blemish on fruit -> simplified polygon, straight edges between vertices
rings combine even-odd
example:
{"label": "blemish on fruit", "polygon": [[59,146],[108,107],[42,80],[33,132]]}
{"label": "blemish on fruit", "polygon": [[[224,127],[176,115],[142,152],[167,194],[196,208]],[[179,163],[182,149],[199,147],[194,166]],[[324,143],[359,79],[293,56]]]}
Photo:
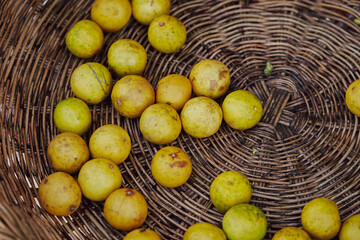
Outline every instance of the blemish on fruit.
{"label": "blemish on fruit", "polygon": [[210,80],[210,90],[213,91],[214,91],[217,86],[218,86],[218,82],[215,80]]}
{"label": "blemish on fruit", "polygon": [[77,207],[76,205],[71,205],[68,209],[69,212],[73,212]]}
{"label": "blemish on fruit", "polygon": [[174,159],[179,157],[178,156],[176,153],[172,153],[168,155],[174,160]]}
{"label": "blemish on fruit", "polygon": [[171,169],[172,168],[174,167],[178,167],[182,168],[186,166],[187,164],[187,162],[185,161],[177,161],[170,164]]}
{"label": "blemish on fruit", "polygon": [[47,184],[48,183],[48,179],[45,179],[44,184]]}
{"label": "blemish on fruit", "polygon": [[221,79],[225,77],[228,71],[227,70],[223,70],[219,72],[219,79]]}
{"label": "blemish on fruit", "polygon": [[135,192],[133,190],[129,189],[127,190],[126,191],[126,196],[131,196],[135,195]]}
{"label": "blemish on fruit", "polygon": [[146,231],[146,229],[144,228],[142,229],[138,232],[142,232],[141,233]]}
{"label": "blemish on fruit", "polygon": [[164,26],[166,24],[164,22],[160,22],[159,24],[160,26]]}
{"label": "blemish on fruit", "polygon": [[110,163],[109,165],[109,168],[112,169],[113,169],[113,167]]}
{"label": "blemish on fruit", "polygon": [[256,106],[254,106],[253,109],[255,112],[257,110]]}

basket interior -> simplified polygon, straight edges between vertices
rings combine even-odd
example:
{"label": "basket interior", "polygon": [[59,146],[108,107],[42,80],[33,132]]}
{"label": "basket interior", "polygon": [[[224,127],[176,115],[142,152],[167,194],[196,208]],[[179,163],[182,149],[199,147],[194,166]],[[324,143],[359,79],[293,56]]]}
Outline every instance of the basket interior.
{"label": "basket interior", "polygon": [[[342,220],[360,212],[360,139],[358,118],[349,111],[345,104],[345,92],[349,84],[360,77],[360,28],[353,20],[360,17],[360,6],[358,0],[291,0],[287,1],[273,0],[242,1],[236,0],[172,0],[171,14],[185,23],[188,38],[184,47],[175,54],[162,54],[152,48],[147,39],[147,27],[138,23],[132,18],[125,28],[115,33],[106,33],[104,47],[100,53],[89,59],[81,59],[72,55],[65,46],[65,34],[77,21],[90,18],[91,0],[23,1],[4,0],[0,4],[0,121],[1,125],[0,148],[0,237],[32,239],[121,239],[127,233],[111,228],[102,215],[103,202],[95,203],[84,198],[77,212],[68,217],[56,217],[46,213],[37,200],[37,188],[42,178],[53,172],[46,157],[46,149],[52,138],[58,134],[53,122],[53,110],[58,102],[73,95],[70,88],[70,75],[79,64],[92,61],[107,65],[107,51],[111,44],[122,37],[136,40],[144,46],[148,54],[148,62],[143,75],[154,87],[162,77],[175,73],[188,76],[195,63],[207,58],[218,59],[230,68],[231,76],[229,92],[239,89],[246,89],[256,94],[262,102],[264,111],[261,122],[252,129],[244,131],[233,130],[225,122],[214,136],[198,140],[182,132],[176,141],[170,144],[184,149],[192,159],[193,171],[188,183],[172,190],[155,183],[150,170],[151,159],[162,146],[149,143],[140,133],[138,120],[121,117],[114,109],[109,98],[99,104],[90,106],[93,120],[91,129],[84,137],[87,142],[91,134],[96,128],[110,123],[122,126],[131,136],[132,148],[129,158],[119,166],[123,176],[123,186],[136,189],[144,195],[148,203],[149,214],[144,226],[153,229],[164,239],[181,239],[187,228],[196,222],[208,222],[220,226],[223,215],[214,208],[209,198],[209,185],[219,173],[229,170],[236,170],[246,175],[252,184],[253,192],[251,203],[263,210],[269,222],[267,239],[284,226],[301,227],[300,214],[304,205],[315,197],[327,197],[337,202]],[[270,77],[263,74],[267,60],[275,67]]]}

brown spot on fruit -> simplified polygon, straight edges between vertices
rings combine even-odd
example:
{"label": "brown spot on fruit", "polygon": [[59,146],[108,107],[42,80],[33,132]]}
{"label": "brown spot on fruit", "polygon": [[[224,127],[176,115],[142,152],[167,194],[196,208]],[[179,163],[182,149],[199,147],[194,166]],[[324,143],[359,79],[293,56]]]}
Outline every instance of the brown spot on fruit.
{"label": "brown spot on fruit", "polygon": [[219,89],[221,92],[224,88],[224,86],[221,86]]}
{"label": "brown spot on fruit", "polygon": [[135,195],[135,192],[133,190],[129,189],[127,189],[125,193],[126,193],[126,196],[131,196]]}
{"label": "brown spot on fruit", "polygon": [[210,90],[213,91],[214,91],[217,86],[218,86],[218,82],[215,80],[210,80]]}
{"label": "brown spot on fruit", "polygon": [[227,70],[223,70],[219,72],[219,79],[221,79],[225,77],[228,72]]}
{"label": "brown spot on fruit", "polygon": [[232,181],[228,181],[229,184],[232,185],[233,185],[233,182]]}
{"label": "brown spot on fruit", "polygon": [[160,26],[164,26],[166,24],[164,22],[160,22],[159,24]]}
{"label": "brown spot on fruit", "polygon": [[113,167],[110,163],[109,165],[109,168],[112,169],[113,169]]}
{"label": "brown spot on fruit", "polygon": [[47,184],[48,183],[48,179],[45,179],[44,184]]}
{"label": "brown spot on fruit", "polygon": [[77,207],[76,205],[71,205],[68,209],[69,212],[73,212]]}
{"label": "brown spot on fruit", "polygon": [[170,164],[171,169],[172,168],[174,167],[178,167],[182,168],[186,166],[187,164],[187,162],[185,161],[177,161]]}
{"label": "brown spot on fruit", "polygon": [[141,233],[146,231],[146,229],[144,228],[139,231]]}

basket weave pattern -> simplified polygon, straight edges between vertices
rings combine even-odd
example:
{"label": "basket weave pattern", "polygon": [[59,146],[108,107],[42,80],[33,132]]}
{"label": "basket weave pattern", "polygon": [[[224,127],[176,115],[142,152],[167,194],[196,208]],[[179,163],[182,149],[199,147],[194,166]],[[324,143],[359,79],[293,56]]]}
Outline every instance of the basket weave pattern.
{"label": "basket weave pattern", "polygon": [[[264,113],[260,123],[248,131],[234,131],[224,123],[216,134],[206,139],[194,139],[183,132],[172,145],[182,148],[189,154],[193,164],[193,172],[187,184],[174,189],[162,187],[153,180],[150,169],[151,159],[160,147],[146,141],[140,133],[138,120],[121,117],[112,107],[110,99],[90,107],[93,119],[92,129],[84,136],[86,142],[97,127],[110,123],[119,125],[126,129],[131,137],[132,149],[129,158],[119,166],[123,175],[123,186],[137,189],[145,196],[149,207],[149,214],[144,226],[155,230],[165,239],[182,239],[183,234],[190,225],[204,221],[221,226],[222,215],[213,206],[209,198],[209,187],[214,178],[223,171],[236,170],[247,176],[253,187],[252,203],[264,211],[269,223],[267,238],[281,228],[287,226],[301,226],[300,217],[302,207],[310,200],[317,197],[329,197],[337,203],[343,220],[354,214],[360,213],[360,139],[358,118],[349,112],[345,104],[345,91],[349,84],[360,77],[360,27],[353,22],[353,18],[360,18],[360,5],[358,0],[291,0],[287,1],[273,0],[244,1],[234,0],[184,0],[172,1],[171,15],[179,18],[187,27],[188,39],[185,45],[178,53],[165,55],[153,50],[147,39],[147,29],[132,18],[128,25],[119,32],[105,35],[104,49],[91,59],[81,59],[72,55],[66,48],[64,39],[67,32],[78,20],[89,19],[92,0],[65,1],[5,0],[0,3],[0,211],[0,239],[121,239],[126,233],[112,228],[105,220],[102,212],[103,202],[95,203],[84,198],[78,211],[69,217],[56,217],[48,214],[38,205],[37,188],[42,178],[53,172],[46,157],[46,149],[51,139],[58,133],[53,123],[53,109],[61,99],[73,96],[70,87],[70,75],[77,66],[88,61],[98,62],[107,66],[106,54],[110,44],[121,38],[129,38],[140,42],[148,52],[148,63],[143,75],[154,86],[165,75],[176,73],[188,76],[193,66],[201,60],[208,58],[218,59],[229,67],[232,81],[229,90],[246,89],[256,94],[263,103]],[[273,64],[274,70],[271,76],[266,76],[263,71],[268,60]]]}

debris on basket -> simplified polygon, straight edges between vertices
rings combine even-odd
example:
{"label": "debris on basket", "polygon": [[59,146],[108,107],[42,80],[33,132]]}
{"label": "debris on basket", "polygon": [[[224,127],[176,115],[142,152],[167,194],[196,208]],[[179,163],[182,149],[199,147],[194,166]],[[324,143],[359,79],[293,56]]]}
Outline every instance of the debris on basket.
{"label": "debris on basket", "polygon": [[354,23],[360,26],[360,18],[356,18],[358,19],[354,19]]}
{"label": "debris on basket", "polygon": [[273,69],[273,65],[269,62],[267,62],[266,65],[266,67],[264,71],[265,75],[271,75]]}
{"label": "debris on basket", "polygon": [[252,148],[253,154],[259,154],[259,150],[257,148],[254,147]]}

